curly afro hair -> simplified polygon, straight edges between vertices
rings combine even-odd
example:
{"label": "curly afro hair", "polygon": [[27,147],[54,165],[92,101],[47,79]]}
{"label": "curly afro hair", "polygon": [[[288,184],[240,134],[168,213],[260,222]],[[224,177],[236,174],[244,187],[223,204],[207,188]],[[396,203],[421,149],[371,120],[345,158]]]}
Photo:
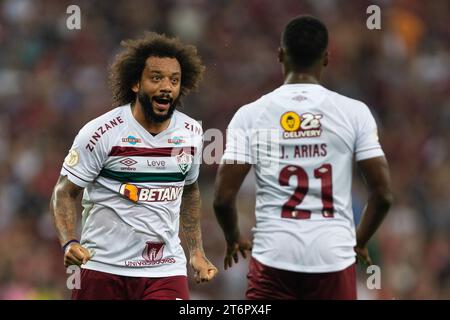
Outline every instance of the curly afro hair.
{"label": "curly afro hair", "polygon": [[109,81],[112,91],[113,101],[113,105],[118,106],[130,103],[135,100],[136,93],[132,91],[132,86],[139,82],[146,63],[147,58],[151,56],[176,58],[181,66],[181,86],[180,97],[185,96],[192,90],[197,89],[202,78],[205,67],[202,64],[201,58],[198,54],[195,46],[183,44],[178,38],[172,38],[168,37],[164,34],[159,34],[152,32],[146,32],[143,38],[125,40],[120,43],[126,50],[118,54],[110,68]]}

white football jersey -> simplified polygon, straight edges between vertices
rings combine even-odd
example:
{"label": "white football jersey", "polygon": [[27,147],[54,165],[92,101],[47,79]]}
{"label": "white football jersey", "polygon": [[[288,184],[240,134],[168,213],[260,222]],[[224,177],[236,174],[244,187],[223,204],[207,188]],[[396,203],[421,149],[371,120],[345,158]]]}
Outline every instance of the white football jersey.
{"label": "white football jersey", "polygon": [[234,161],[253,164],[256,176],[256,222],[252,255],[263,264],[280,269],[298,272],[319,273],[343,270],[355,262],[355,226],[353,218],[351,192],[353,156],[358,161],[384,155],[378,140],[376,123],[368,107],[359,101],[348,98],[316,84],[286,84],[238,110],[228,127],[226,149],[221,162],[230,163]]}
{"label": "white football jersey", "polygon": [[202,144],[202,130],[198,122],[178,111],[175,111],[166,130],[154,136],[139,124],[132,114],[130,104],[117,108],[91,121],[80,130],[64,162],[61,174],[77,185],[84,188],[81,244],[95,253],[92,258],[83,268],[125,276],[156,277],[186,275],[186,260],[179,238],[179,214],[184,184],[193,184],[198,178]]}

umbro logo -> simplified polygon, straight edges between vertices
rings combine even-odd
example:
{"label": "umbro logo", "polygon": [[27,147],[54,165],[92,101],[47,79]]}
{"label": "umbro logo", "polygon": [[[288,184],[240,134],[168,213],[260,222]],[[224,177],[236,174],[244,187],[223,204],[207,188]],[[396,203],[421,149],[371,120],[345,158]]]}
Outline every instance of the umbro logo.
{"label": "umbro logo", "polygon": [[130,158],[126,158],[122,160],[121,159],[120,163],[128,167],[132,166],[138,163],[138,162],[133,159]]}

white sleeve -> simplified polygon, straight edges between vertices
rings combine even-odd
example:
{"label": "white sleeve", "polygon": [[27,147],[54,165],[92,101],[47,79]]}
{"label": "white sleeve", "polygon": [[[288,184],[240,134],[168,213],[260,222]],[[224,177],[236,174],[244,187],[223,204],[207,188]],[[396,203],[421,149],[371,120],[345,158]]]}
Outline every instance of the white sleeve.
{"label": "white sleeve", "polygon": [[247,120],[246,111],[243,107],[236,112],[236,113],[229,124],[227,129],[226,136],[226,147],[222,158],[221,163],[252,163],[250,136],[251,134],[251,129],[249,124]]}
{"label": "white sleeve", "polygon": [[376,122],[373,116],[368,107],[364,105],[361,111],[357,113],[356,133],[355,150],[355,155],[356,161],[359,161],[380,156],[384,156],[384,153],[379,142]]}
{"label": "white sleeve", "polygon": [[95,130],[93,126],[88,124],[81,129],[76,137],[70,150],[64,161],[61,171],[61,175],[67,176],[70,181],[81,187],[85,187],[95,179],[99,174],[107,157],[106,149],[104,144],[107,137],[103,136],[93,145],[91,141],[91,137]]}
{"label": "white sleeve", "polygon": [[189,185],[194,183],[197,181],[199,174],[200,170],[200,166],[202,158],[203,138],[204,137],[200,136],[196,145],[195,153],[194,154],[192,164],[185,179],[185,185]]}

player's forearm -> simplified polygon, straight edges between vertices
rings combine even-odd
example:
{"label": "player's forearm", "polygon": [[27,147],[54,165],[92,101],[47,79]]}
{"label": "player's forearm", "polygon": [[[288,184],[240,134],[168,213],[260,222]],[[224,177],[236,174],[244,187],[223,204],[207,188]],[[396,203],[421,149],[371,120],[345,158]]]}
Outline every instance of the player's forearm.
{"label": "player's forearm", "polygon": [[51,199],[50,208],[52,215],[53,215],[54,223],[61,245],[63,245],[70,240],[78,238],[76,234],[76,197],[63,190],[61,190],[56,187]]}
{"label": "player's forearm", "polygon": [[224,233],[225,238],[228,244],[233,244],[239,240],[240,236],[238,221],[238,213],[236,205],[236,200],[238,192],[246,176],[251,168],[251,164],[247,163],[243,164],[220,164],[215,184],[214,207],[216,217]]}
{"label": "player's forearm", "polygon": [[201,226],[201,204],[200,193],[197,182],[195,183],[184,187],[182,201],[180,211],[180,219],[181,229],[183,233],[187,247],[191,256],[197,253],[205,254],[202,243]]}
{"label": "player's forearm", "polygon": [[214,202],[214,211],[220,226],[222,229],[227,243],[233,243],[239,239],[240,232],[238,225],[238,216],[236,206],[236,201],[233,197],[233,199],[216,198]]}
{"label": "player's forearm", "polygon": [[361,247],[365,247],[367,243],[371,238],[376,231],[386,215],[391,205],[392,201],[392,195],[389,191],[384,193],[376,193],[371,195],[365,208],[359,225],[357,229],[356,235],[357,241],[357,246]]}

